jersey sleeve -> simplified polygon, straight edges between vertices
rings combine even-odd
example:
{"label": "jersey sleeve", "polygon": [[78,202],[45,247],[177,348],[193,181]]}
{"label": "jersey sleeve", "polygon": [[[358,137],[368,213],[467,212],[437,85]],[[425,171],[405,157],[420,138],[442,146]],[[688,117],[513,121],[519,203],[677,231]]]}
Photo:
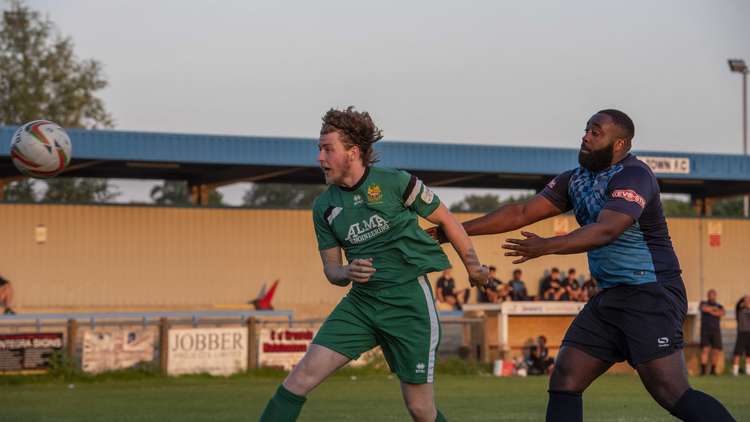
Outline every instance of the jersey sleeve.
{"label": "jersey sleeve", "polygon": [[644,168],[636,166],[628,166],[612,177],[609,183],[607,191],[608,199],[603,209],[607,209],[619,212],[627,215],[636,220],[640,217],[647,204],[655,194],[653,175]]}
{"label": "jersey sleeve", "polygon": [[549,200],[554,205],[564,213],[572,208],[568,193],[568,188],[571,176],[573,171],[571,170],[562,173],[549,182],[542,191],[540,195]]}
{"label": "jersey sleeve", "polygon": [[399,171],[398,178],[398,184],[401,195],[401,199],[404,206],[414,211],[423,218],[427,217],[435,211],[440,206],[440,200],[437,195],[428,188],[421,180],[407,172],[403,171]]}
{"label": "jersey sleeve", "polygon": [[330,223],[335,216],[334,213],[338,213],[342,209],[331,206],[319,206],[316,204],[313,209],[313,221],[319,250],[329,249],[340,245],[335,236]]}

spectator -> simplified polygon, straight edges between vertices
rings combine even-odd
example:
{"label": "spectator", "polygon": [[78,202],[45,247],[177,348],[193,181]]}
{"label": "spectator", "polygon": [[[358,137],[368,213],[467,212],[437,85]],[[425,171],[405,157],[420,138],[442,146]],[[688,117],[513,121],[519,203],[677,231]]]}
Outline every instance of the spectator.
{"label": "spectator", "polygon": [[14,315],[15,311],[12,309],[13,299],[13,288],[9,280],[5,279],[4,277],[0,276],[0,302],[2,302],[4,307],[4,315]]}
{"label": "spectator", "polygon": [[[556,295],[560,289],[560,280],[561,278],[559,268],[553,267],[550,272],[541,282],[538,296],[544,300],[559,300],[559,296]],[[556,298],[552,299],[548,299],[548,293],[552,294],[554,292]]]}
{"label": "spectator", "polygon": [[701,357],[701,375],[706,375],[709,362],[709,354],[711,354],[711,364],[710,375],[718,375],[716,372],[716,367],[721,354],[722,344],[720,325],[720,319],[726,314],[723,306],[716,301],[717,294],[715,289],[708,290],[707,301],[700,301],[701,321],[701,346],[702,350]]}
{"label": "spectator", "polygon": [[436,290],[438,302],[450,305],[454,309],[460,310],[468,298],[469,290],[467,289],[456,290],[454,278],[452,276],[452,269],[448,268],[443,272],[442,276],[437,279]]}
{"label": "spectator", "polygon": [[733,364],[732,371],[735,376],[739,375],[739,365],[742,354],[745,354],[745,375],[750,375],[750,294],[747,294],[739,300],[736,306],[737,330],[737,337],[733,357]]}
{"label": "spectator", "polygon": [[591,278],[584,282],[581,288],[580,297],[580,301],[586,302],[598,292],[597,284],[595,279]]}
{"label": "spectator", "polygon": [[477,298],[479,303],[497,303],[500,301],[502,286],[503,282],[496,277],[496,267],[490,265],[489,270],[489,274],[487,284],[483,287],[479,287],[477,291]]}
{"label": "spectator", "polygon": [[529,300],[527,289],[525,283],[522,279],[522,270],[518,269],[515,269],[512,274],[512,280],[508,283],[510,290],[511,299],[515,301],[522,301]]}
{"label": "spectator", "polygon": [[575,268],[570,268],[568,271],[567,276],[561,283],[562,287],[566,289],[566,293],[567,294],[563,295],[563,300],[579,301],[580,299],[581,289],[580,284],[576,276],[577,274]]}
{"label": "spectator", "polygon": [[553,358],[549,356],[549,352],[546,343],[547,340],[545,336],[541,335],[537,339],[536,343],[529,347],[527,363],[529,375],[538,375],[549,374],[553,368],[554,360]]}

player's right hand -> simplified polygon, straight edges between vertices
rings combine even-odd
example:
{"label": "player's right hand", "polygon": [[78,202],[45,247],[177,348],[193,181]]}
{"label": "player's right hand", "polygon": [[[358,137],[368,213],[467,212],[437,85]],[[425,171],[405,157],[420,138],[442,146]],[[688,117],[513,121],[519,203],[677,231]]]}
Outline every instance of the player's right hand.
{"label": "player's right hand", "polygon": [[473,269],[467,269],[468,274],[470,283],[472,287],[482,287],[486,285],[488,281],[489,275],[489,270],[486,265],[482,265]]}
{"label": "player's right hand", "polygon": [[376,270],[372,264],[373,258],[368,258],[366,259],[354,259],[346,266],[347,276],[348,279],[354,282],[363,283],[367,283]]}
{"label": "player's right hand", "polygon": [[440,244],[446,243],[449,241],[445,235],[444,231],[439,227],[441,226],[436,226],[425,229],[425,232],[433,238],[434,240]]}

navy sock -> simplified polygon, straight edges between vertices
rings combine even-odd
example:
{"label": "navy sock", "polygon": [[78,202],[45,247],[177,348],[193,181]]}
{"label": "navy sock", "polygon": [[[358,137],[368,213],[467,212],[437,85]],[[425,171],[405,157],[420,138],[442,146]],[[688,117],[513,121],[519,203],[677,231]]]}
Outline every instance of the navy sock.
{"label": "navy sock", "polygon": [[582,397],[581,392],[557,391],[550,390],[546,418],[546,422],[580,422],[583,420]]}
{"label": "navy sock", "polygon": [[686,422],[735,422],[735,420],[724,406],[717,400],[711,396],[696,390],[688,389],[676,403],[674,408],[671,412],[674,416]]}

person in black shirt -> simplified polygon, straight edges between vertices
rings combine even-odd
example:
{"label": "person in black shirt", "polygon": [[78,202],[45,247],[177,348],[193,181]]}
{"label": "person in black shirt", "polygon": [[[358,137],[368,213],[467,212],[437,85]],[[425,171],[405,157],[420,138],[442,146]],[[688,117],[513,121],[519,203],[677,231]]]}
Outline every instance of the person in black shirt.
{"label": "person in black shirt", "polygon": [[541,375],[550,373],[554,360],[554,359],[549,356],[549,352],[546,343],[547,340],[545,336],[538,336],[536,343],[529,347],[529,353],[527,361],[527,364],[529,368],[529,375]]}
{"label": "person in black shirt", "polygon": [[750,294],[745,294],[738,302],[736,306],[737,330],[737,337],[733,357],[733,366],[732,371],[735,376],[739,375],[739,369],[740,359],[743,354],[745,355],[745,375],[750,375]]}
{"label": "person in black shirt", "polygon": [[708,292],[706,301],[700,302],[701,320],[701,375],[705,375],[707,371],[709,356],[711,353],[711,368],[710,373],[717,376],[716,367],[721,354],[722,346],[720,320],[725,314],[723,306],[716,301],[717,294],[715,290],[711,288]]}
{"label": "person in black shirt", "polygon": [[468,298],[469,290],[465,289],[457,290],[455,285],[455,281],[452,275],[452,269],[449,268],[444,271],[441,277],[438,278],[436,285],[436,295],[439,302],[450,304],[455,309],[460,310]]}

